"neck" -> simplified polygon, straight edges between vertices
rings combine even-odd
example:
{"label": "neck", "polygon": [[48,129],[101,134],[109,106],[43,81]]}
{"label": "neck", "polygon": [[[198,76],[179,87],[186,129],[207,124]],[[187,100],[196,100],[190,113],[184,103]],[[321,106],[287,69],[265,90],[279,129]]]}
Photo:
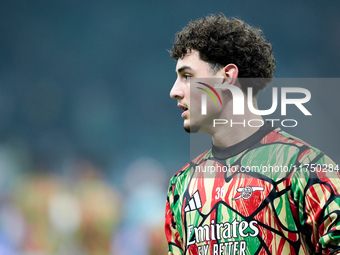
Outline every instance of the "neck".
{"label": "neck", "polygon": [[[245,119],[240,119],[238,120],[234,118],[231,123],[231,120],[228,120],[228,123],[223,126],[229,126],[227,127],[223,127],[215,131],[212,135],[212,140],[214,145],[220,147],[228,147],[236,144],[244,140],[259,130],[260,127],[254,127],[248,126],[248,121]],[[257,119],[262,119],[261,117],[257,116]]]}
{"label": "neck", "polygon": [[[221,116],[225,116],[228,123],[221,125],[216,126],[210,133],[212,135],[213,145],[220,147],[228,147],[236,144],[244,140],[259,130],[260,127],[258,127],[261,120],[264,124],[263,117],[254,114],[248,110],[246,110],[244,115],[234,115],[230,113],[230,104],[229,107],[226,107],[227,111],[223,112]],[[255,120],[259,120],[259,121],[255,121],[249,125],[248,122],[250,120]],[[257,109],[257,104],[255,99],[255,106]],[[246,106],[245,109],[249,109]]]}

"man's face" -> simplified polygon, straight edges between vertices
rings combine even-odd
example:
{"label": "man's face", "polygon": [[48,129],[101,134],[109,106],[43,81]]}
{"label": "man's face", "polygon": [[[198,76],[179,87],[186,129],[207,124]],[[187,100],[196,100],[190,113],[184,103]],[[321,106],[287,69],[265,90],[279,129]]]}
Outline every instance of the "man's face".
{"label": "man's face", "polygon": [[[201,102],[201,92],[198,88],[190,93],[190,78],[220,78],[222,82],[224,77],[223,74],[223,68],[214,74],[211,69],[211,66],[206,62],[200,59],[198,51],[192,50],[186,54],[182,59],[178,59],[176,67],[177,78],[170,92],[170,97],[178,100],[178,107],[184,111],[181,116],[184,120],[184,129],[188,132],[193,132],[201,131],[205,127],[203,123],[207,122],[207,115],[201,115],[201,104],[196,102]],[[195,106],[190,105],[190,100],[195,100]]]}

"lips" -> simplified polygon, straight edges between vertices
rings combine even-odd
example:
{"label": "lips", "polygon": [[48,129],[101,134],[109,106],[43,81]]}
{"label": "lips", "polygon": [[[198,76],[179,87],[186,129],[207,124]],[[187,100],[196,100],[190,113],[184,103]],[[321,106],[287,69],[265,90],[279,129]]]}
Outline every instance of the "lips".
{"label": "lips", "polygon": [[177,106],[184,111],[181,115],[182,118],[185,118],[187,115],[188,108],[185,104],[181,104],[179,102]]}
{"label": "lips", "polygon": [[177,106],[184,111],[188,110],[188,106],[187,108],[186,105],[182,104],[179,103]]}

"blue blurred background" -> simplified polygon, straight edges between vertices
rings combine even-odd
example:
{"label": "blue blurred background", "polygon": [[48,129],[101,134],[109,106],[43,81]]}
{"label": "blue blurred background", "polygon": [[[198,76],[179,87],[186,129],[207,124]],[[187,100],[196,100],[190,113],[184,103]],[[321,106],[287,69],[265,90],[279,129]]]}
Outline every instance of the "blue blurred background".
{"label": "blue blurred background", "polygon": [[[169,98],[169,91],[175,79],[175,61],[171,60],[167,50],[171,48],[174,34],[191,20],[212,13],[222,12],[228,17],[237,17],[263,29],[267,38],[272,42],[277,63],[276,77],[303,78],[339,78],[340,62],[339,40],[340,36],[340,3],[336,1],[229,1],[225,0],[199,1],[188,0],[112,1],[106,0],[92,1],[0,0],[0,254],[87,254],[91,255],[108,254],[166,254],[163,230],[163,219],[168,179],[189,161],[189,136],[183,131],[180,113],[175,101]],[[313,107],[326,109],[323,122],[305,126],[293,133],[324,151],[335,160],[340,160],[338,145],[339,107],[336,101],[340,92],[340,87],[333,86],[334,91],[324,90],[321,83],[318,93],[325,99]],[[327,93],[336,99],[328,100]]]}

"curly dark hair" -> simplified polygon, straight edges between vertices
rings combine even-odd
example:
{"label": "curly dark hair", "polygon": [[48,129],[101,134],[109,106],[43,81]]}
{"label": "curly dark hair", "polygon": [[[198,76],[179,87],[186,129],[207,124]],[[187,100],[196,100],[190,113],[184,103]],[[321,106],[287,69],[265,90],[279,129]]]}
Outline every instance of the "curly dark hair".
{"label": "curly dark hair", "polygon": [[183,30],[176,34],[175,41],[173,47],[170,51],[171,57],[177,60],[184,57],[189,51],[194,50],[198,51],[202,60],[210,64],[212,72],[216,72],[231,62],[239,68],[239,78],[258,78],[256,79],[242,79],[241,86],[242,90],[246,91],[248,86],[252,86],[255,94],[260,90],[265,88],[266,84],[272,79],[275,68],[275,60],[272,53],[272,46],[265,38],[261,29],[255,28],[249,25],[243,21],[235,18],[231,19],[226,18],[223,14],[215,14],[190,22]]}

